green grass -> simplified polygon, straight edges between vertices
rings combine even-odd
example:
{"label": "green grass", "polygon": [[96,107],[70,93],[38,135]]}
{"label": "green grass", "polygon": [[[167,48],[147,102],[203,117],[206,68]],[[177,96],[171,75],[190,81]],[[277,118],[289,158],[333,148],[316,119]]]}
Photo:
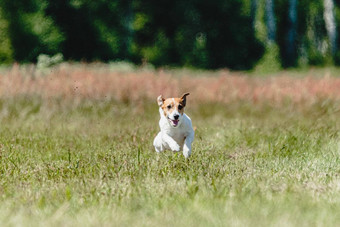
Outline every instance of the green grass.
{"label": "green grass", "polygon": [[186,112],[190,115],[197,129],[191,158],[187,160],[180,154],[166,152],[158,155],[153,151],[152,142],[158,130],[158,112],[156,103],[140,105],[117,103],[113,101],[84,101],[74,104],[56,100],[45,101],[38,97],[23,97],[0,100],[0,222],[4,226],[178,226],[340,226],[340,122],[339,103],[323,102],[307,107],[294,106],[289,103],[282,108],[246,103],[233,103],[228,105],[210,104],[191,106],[189,101]]}

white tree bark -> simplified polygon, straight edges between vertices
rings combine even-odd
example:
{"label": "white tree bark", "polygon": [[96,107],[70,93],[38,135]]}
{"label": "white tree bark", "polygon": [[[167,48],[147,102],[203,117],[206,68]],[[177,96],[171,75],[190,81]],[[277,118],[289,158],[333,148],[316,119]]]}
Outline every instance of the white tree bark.
{"label": "white tree bark", "polygon": [[337,42],[336,25],[334,7],[334,0],[323,0],[324,6],[324,18],[327,32],[330,44],[331,52],[332,55],[335,55],[337,49],[336,40]]}

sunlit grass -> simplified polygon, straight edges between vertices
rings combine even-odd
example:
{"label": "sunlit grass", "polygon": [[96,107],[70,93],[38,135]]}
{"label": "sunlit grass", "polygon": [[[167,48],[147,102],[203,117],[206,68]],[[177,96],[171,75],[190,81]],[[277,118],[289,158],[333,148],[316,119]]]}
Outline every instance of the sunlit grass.
{"label": "sunlit grass", "polygon": [[335,103],[329,103],[327,107],[319,104],[300,110],[287,107],[282,108],[259,106],[249,103],[236,103],[228,105],[213,104],[191,107],[189,101],[187,111],[197,128],[192,157],[188,161],[180,154],[164,153],[157,155],[152,148],[152,140],[158,129],[158,114],[156,104],[147,102],[142,107],[111,101],[89,101],[80,103],[76,106],[60,106],[56,100],[46,104],[42,99],[25,97],[1,100],[0,157],[0,221],[5,225],[65,225],[69,226],[96,225],[205,225],[260,225],[299,226],[304,225],[335,226],[340,223],[338,213],[340,201],[339,116]]}

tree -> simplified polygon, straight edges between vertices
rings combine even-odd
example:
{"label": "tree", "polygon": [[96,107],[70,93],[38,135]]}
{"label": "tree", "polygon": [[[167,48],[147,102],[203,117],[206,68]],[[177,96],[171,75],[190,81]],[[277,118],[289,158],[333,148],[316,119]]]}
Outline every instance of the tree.
{"label": "tree", "polygon": [[323,0],[324,8],[324,17],[327,33],[330,45],[330,48],[332,56],[334,56],[336,52],[337,48],[337,44],[336,46],[337,40],[336,25],[334,13],[334,4],[333,0]]}
{"label": "tree", "polygon": [[269,43],[275,43],[276,37],[276,25],[274,9],[274,0],[266,0],[265,5],[266,16],[267,34],[267,38]]}
{"label": "tree", "polygon": [[297,55],[296,48],[296,43],[297,23],[297,6],[298,0],[289,0],[288,20],[288,28],[286,42],[286,46],[285,51],[286,49],[287,62],[287,66],[295,66],[296,64],[296,53]]}
{"label": "tree", "polygon": [[45,14],[45,10],[48,4],[48,0],[31,0],[23,1],[1,0],[0,3],[0,7],[3,13],[3,17],[7,22],[7,31],[13,51],[13,58],[17,61],[28,62],[28,61],[32,62],[36,61],[38,55],[42,53],[47,54],[55,54],[59,52],[61,43],[64,39],[63,35],[55,24],[53,19]]}
{"label": "tree", "polygon": [[258,5],[258,0],[251,0],[251,5],[250,14],[252,22],[252,27],[255,33],[256,27],[256,17]]}
{"label": "tree", "polygon": [[13,59],[13,51],[11,41],[8,32],[8,20],[6,20],[3,16],[2,8],[0,6],[0,63],[7,63],[12,61]]}

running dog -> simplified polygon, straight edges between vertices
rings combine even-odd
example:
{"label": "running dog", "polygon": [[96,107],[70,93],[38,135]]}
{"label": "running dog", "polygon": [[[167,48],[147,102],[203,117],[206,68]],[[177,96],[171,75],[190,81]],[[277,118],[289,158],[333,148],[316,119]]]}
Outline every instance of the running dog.
{"label": "running dog", "polygon": [[186,97],[190,93],[185,93],[179,98],[170,98],[164,99],[162,95],[157,98],[157,102],[159,107],[160,119],[159,123],[160,131],[155,138],[153,142],[156,152],[162,152],[165,150],[170,150],[176,152],[183,151],[183,155],[187,158],[191,155],[192,146],[191,146],[194,139],[194,131],[191,120],[184,112],[184,108],[186,105]]}

